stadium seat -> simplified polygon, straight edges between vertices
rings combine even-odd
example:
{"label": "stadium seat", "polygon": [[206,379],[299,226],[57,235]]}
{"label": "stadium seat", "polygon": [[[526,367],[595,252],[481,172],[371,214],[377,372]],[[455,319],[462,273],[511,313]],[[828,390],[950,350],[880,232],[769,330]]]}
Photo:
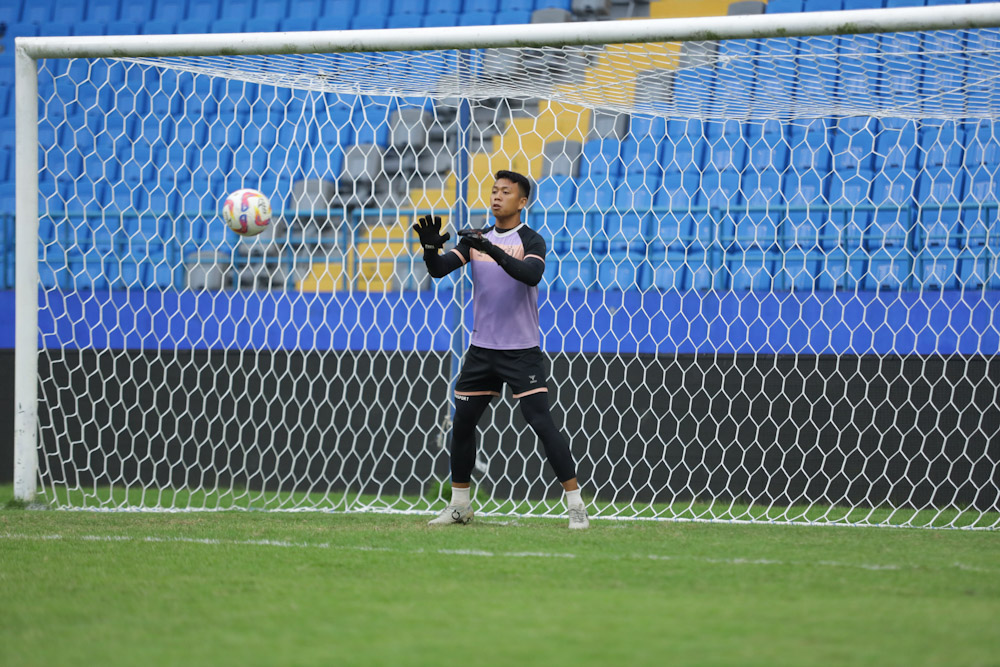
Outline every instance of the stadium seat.
{"label": "stadium seat", "polygon": [[36,0],[34,1],[23,1],[20,16],[20,22],[38,25],[42,25],[51,21],[53,17],[53,8],[56,3],[55,0]]}
{"label": "stadium seat", "polygon": [[575,196],[575,184],[572,177],[563,175],[553,175],[539,180],[537,184],[533,204],[544,209],[564,209],[572,206]]}
{"label": "stadium seat", "polygon": [[185,18],[187,13],[186,0],[155,0],[150,18],[155,21],[166,21],[175,24]]}
{"label": "stadium seat", "polygon": [[677,135],[671,134],[662,143],[660,159],[660,163],[663,167],[664,172],[673,171],[687,171],[693,169],[701,170],[706,150],[706,141],[700,134],[683,134]]}
{"label": "stadium seat", "polygon": [[347,14],[340,14],[336,14],[318,17],[315,21],[315,29],[320,31],[329,30],[345,30],[350,29],[351,16]]}
{"label": "stadium seat", "polygon": [[[269,18],[278,21],[290,16],[288,2],[288,0],[257,0],[255,16],[262,18]],[[296,11],[294,15],[302,16],[302,13]]]}
{"label": "stadium seat", "polygon": [[596,264],[592,255],[588,253],[571,252],[558,258],[558,279],[557,284],[559,289],[570,291],[587,290],[594,286],[596,279]]}
{"label": "stadium seat", "polygon": [[604,176],[618,176],[623,172],[623,166],[619,157],[620,141],[614,138],[606,139],[592,139],[584,143],[580,169],[581,176],[593,175],[596,180],[603,180]]}
{"label": "stadium seat", "polygon": [[174,21],[158,19],[142,22],[140,29],[142,34],[174,34],[176,31],[176,24]]}
{"label": "stadium seat", "polygon": [[773,287],[776,265],[775,261],[766,254],[758,251],[749,251],[742,253],[736,253],[726,259],[726,271],[728,275],[728,287],[735,291],[770,291]]}
{"label": "stadium seat", "polygon": [[462,10],[462,0],[427,0],[426,5],[426,14],[459,14]]}
{"label": "stadium seat", "polygon": [[769,0],[766,6],[766,13],[794,13],[803,11],[803,0]]}
{"label": "stadium seat", "polygon": [[278,25],[280,30],[288,32],[301,31],[310,31],[315,29],[315,19],[311,16],[300,15],[295,17],[288,17],[280,20]]}
{"label": "stadium seat", "polygon": [[872,253],[867,269],[860,286],[862,290],[868,291],[905,289],[912,270],[912,261],[910,253],[905,251],[882,251]]}
{"label": "stadium seat", "polygon": [[804,0],[803,5],[803,11],[837,11],[843,9],[843,0]]}
{"label": "stadium seat", "polygon": [[497,0],[464,0],[464,11],[467,13],[475,13],[479,12],[486,13],[494,13],[498,11],[498,5]]}
{"label": "stadium seat", "polygon": [[423,16],[420,14],[395,14],[388,17],[386,27],[390,29],[411,28],[421,27]]}
{"label": "stadium seat", "polygon": [[392,7],[391,11],[392,15],[411,14],[422,16],[426,10],[426,0],[392,0]]}
{"label": "stadium seat", "polygon": [[89,21],[83,21],[72,25],[72,34],[75,36],[100,36],[105,34],[106,26],[103,22]]}
{"label": "stadium seat", "polygon": [[494,24],[499,25],[516,25],[529,24],[531,21],[531,13],[526,11],[506,11],[497,12],[494,16]]}
{"label": "stadium seat", "polygon": [[576,204],[585,211],[590,212],[594,210],[601,211],[607,210],[611,208],[614,200],[615,188],[611,183],[604,181],[595,186],[591,179],[577,180],[576,187]]}
{"label": "stadium seat", "polygon": [[447,13],[433,13],[425,16],[422,23],[422,27],[448,27],[458,25],[459,14]]}
{"label": "stadium seat", "polygon": [[175,29],[177,34],[203,34],[209,32],[209,21],[198,19],[183,19],[177,23]]}
{"label": "stadium seat", "polygon": [[886,0],[886,8],[910,7],[925,6],[925,0]]}
{"label": "stadium seat", "polygon": [[391,0],[358,0],[358,16],[379,16],[386,18],[390,12],[390,6]]}
{"label": "stadium seat", "polygon": [[386,17],[384,14],[361,14],[354,17],[351,22],[351,29],[385,29]]}
{"label": "stadium seat", "polygon": [[847,10],[875,9],[884,7],[884,0],[843,0],[842,9]]}
{"label": "stadium seat", "polygon": [[463,26],[490,25],[494,24],[495,14],[491,12],[467,12],[460,15],[459,18],[458,25]]}

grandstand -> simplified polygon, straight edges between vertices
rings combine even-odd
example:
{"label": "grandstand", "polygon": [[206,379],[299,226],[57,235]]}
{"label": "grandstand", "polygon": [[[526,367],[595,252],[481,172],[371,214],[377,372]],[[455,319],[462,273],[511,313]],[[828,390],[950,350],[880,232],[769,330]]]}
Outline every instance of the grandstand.
{"label": "grandstand", "polygon": [[[978,250],[992,242],[983,213],[996,216],[997,129],[991,120],[971,125],[851,116],[791,122],[751,123],[605,114],[555,102],[492,100],[473,109],[470,197],[473,220],[482,220],[491,171],[509,166],[529,174],[538,183],[528,222],[545,234],[560,260],[549,262],[545,285],[551,289],[878,290],[1000,288],[995,259]],[[102,121],[114,129],[85,137],[50,118],[39,127],[41,144],[51,146],[40,176],[43,195],[41,280],[46,287],[83,290],[129,287],[179,288],[225,264],[255,269],[208,285],[221,288],[276,287],[306,291],[411,289],[425,284],[415,277],[408,220],[416,213],[455,207],[455,108],[444,99],[407,106],[406,99],[277,92],[283,104],[270,106],[271,123],[261,123],[246,100],[248,83],[207,82],[168,71],[189,93],[183,108],[170,109],[170,128],[130,113],[163,103],[145,80],[125,81],[114,112]],[[0,270],[5,289],[14,286],[14,164],[13,41],[16,36],[97,35],[391,28],[707,15],[746,12],[788,12],[952,4],[946,0],[779,0],[769,2],[536,0],[368,0],[220,0],[216,2],[90,0],[73,4],[26,0],[6,11],[0,76]],[[213,220],[218,201],[227,191],[247,184],[237,175],[250,173],[288,223],[277,232],[297,241],[275,257],[255,257]],[[638,72],[646,67],[640,54],[610,47],[593,56],[584,76],[595,77],[625,61]],[[40,81],[42,97],[75,91],[97,63]],[[730,80],[678,80],[674,88],[692,96],[723,95]],[[110,187],[112,179],[136,186],[156,164],[158,187]],[[84,222],[94,209],[121,213],[114,221]],[[505,65],[501,54],[482,70],[502,77]],[[792,87],[793,73],[754,85]],[[834,81],[850,86],[850,61],[845,59]],[[325,219],[350,220],[348,227],[316,224],[318,208]],[[210,131],[217,151],[185,150],[205,142]],[[331,249],[347,232],[353,252]],[[809,201],[832,201],[820,214],[810,210]],[[205,123],[212,116],[233,116],[236,123]],[[899,81],[899,86],[922,86],[921,76]],[[74,238],[64,255],[54,239]],[[736,41],[721,47],[735,52],[748,46]]]}

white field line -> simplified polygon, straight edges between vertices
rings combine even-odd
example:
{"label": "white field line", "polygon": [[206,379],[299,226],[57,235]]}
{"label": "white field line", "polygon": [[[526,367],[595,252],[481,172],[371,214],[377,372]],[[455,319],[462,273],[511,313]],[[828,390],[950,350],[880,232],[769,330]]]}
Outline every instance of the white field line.
{"label": "white field line", "polygon": [[172,543],[196,544],[211,546],[253,546],[298,549],[318,549],[360,552],[377,552],[412,555],[435,555],[484,558],[588,559],[675,562],[694,562],[734,566],[818,567],[875,571],[893,571],[943,569],[982,573],[995,573],[994,569],[983,568],[956,562],[941,568],[930,568],[925,565],[915,565],[855,563],[827,560],[815,561],[792,561],[772,559],[737,558],[718,558],[681,555],[647,554],[628,554],[616,556],[584,555],[565,552],[521,551],[493,551],[474,549],[405,549],[359,545],[345,545],[277,540],[236,540],[209,538],[109,535],[93,535],[65,536],[57,534],[33,535],[14,533],[1,533],[0,540],[19,541],[42,541],[53,540],[103,542]]}

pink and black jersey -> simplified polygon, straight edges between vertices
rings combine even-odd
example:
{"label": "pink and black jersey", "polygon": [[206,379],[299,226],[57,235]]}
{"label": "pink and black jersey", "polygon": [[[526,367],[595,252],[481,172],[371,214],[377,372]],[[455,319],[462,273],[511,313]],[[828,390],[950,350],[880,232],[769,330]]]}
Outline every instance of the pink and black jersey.
{"label": "pink and black jersey", "polygon": [[[450,252],[458,254],[463,263],[471,263],[473,290],[474,323],[471,344],[485,349],[512,350],[533,348],[540,346],[540,336],[537,285],[529,285],[512,277],[491,257],[470,247],[464,239]],[[483,233],[486,238],[513,258],[526,261],[535,259],[545,265],[546,243],[540,235],[522,223],[513,229],[501,232],[493,226]]]}

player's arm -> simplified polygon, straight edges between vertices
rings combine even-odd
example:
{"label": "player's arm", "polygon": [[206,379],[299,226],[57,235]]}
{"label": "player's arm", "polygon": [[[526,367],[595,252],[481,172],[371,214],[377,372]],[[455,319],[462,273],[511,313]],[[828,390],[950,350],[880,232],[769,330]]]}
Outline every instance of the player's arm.
{"label": "player's arm", "polygon": [[417,223],[413,225],[413,229],[417,233],[424,251],[424,260],[430,276],[434,278],[440,278],[461,267],[468,261],[467,248],[464,255],[460,247],[443,255],[438,253],[450,237],[449,233],[441,234],[441,218],[437,216],[424,216],[419,218]]}
{"label": "player's arm", "polygon": [[480,230],[463,230],[459,233],[468,244],[473,248],[488,255],[501,266],[508,275],[517,280],[530,286],[534,286],[538,284],[543,276],[545,267],[543,258],[545,253],[543,241],[540,253],[536,248],[534,254],[530,248],[525,249],[526,255],[525,259],[517,259],[501,249],[483,236]]}

